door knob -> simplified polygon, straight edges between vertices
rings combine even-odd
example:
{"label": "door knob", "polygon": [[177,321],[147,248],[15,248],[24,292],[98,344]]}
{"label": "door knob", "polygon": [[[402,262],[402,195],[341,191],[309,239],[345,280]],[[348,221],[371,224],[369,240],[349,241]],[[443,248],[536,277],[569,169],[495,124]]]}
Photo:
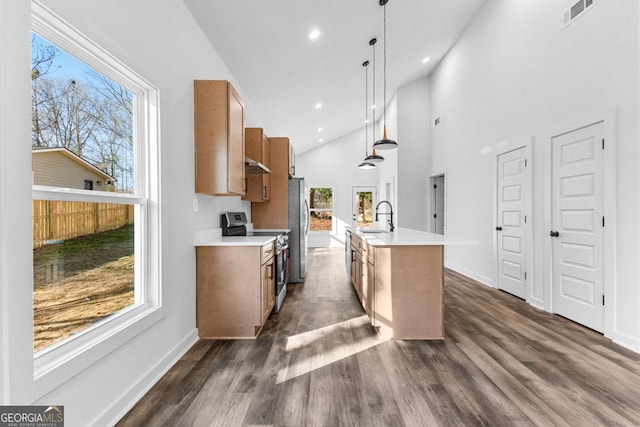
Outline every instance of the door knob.
{"label": "door knob", "polygon": [[559,232],[557,231],[552,231],[548,234],[552,237],[559,237]]}
{"label": "door knob", "polygon": [[498,226],[494,229],[497,231],[502,231],[502,227],[500,226]]}

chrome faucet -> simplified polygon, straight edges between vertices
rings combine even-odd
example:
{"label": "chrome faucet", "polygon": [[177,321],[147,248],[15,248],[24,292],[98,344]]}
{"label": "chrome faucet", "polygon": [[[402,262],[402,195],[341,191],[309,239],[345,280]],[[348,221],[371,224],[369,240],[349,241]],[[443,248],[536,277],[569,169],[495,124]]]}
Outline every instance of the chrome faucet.
{"label": "chrome faucet", "polygon": [[[392,206],[390,202],[385,200],[378,203],[376,207],[375,221],[377,222],[379,219],[379,215],[388,215],[390,216],[390,220],[388,221],[389,227],[390,225],[389,231],[392,232],[394,231],[393,216],[393,210]],[[389,212],[387,213],[380,213],[378,212],[379,206],[384,203],[386,203],[389,207]]]}

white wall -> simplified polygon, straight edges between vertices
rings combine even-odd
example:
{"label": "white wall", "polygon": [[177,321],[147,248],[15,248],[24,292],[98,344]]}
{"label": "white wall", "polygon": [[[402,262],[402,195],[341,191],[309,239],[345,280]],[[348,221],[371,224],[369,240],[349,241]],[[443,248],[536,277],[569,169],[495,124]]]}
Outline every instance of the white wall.
{"label": "white wall", "polygon": [[[192,243],[193,229],[218,227],[220,211],[243,209],[248,212],[249,204],[237,198],[220,198],[198,195],[200,212],[193,213],[194,181],[193,120],[193,79],[234,79],[181,1],[125,0],[44,0],[43,4],[155,85],[160,91],[161,126],[162,226],[161,268],[163,303],[166,308],[166,317],[67,382],[34,401],[32,344],[31,273],[31,148],[28,143],[16,143],[30,141],[30,2],[22,0],[3,0],[0,4],[0,179],[0,294],[1,298],[0,327],[0,396],[2,403],[64,404],[68,426],[105,425],[112,423],[189,347],[195,337],[195,251]],[[236,82],[237,87],[247,103],[247,124],[260,122],[251,110],[250,103]]]}
{"label": "white wall", "polygon": [[565,123],[599,115],[604,117],[606,109],[615,110],[615,127],[617,151],[617,217],[612,219],[617,226],[615,249],[617,277],[606,308],[612,315],[609,337],[640,351],[640,290],[638,283],[639,248],[638,101],[638,4],[637,0],[601,1],[563,31],[560,27],[563,13],[574,1],[515,2],[508,0],[489,0],[431,76],[431,123],[438,115],[442,121],[433,130],[433,167],[447,169],[447,232],[477,240],[478,246],[448,248],[447,264],[488,284],[493,285],[495,192],[495,157],[502,150],[533,140],[534,242],[534,291],[549,305],[549,281],[543,277],[544,243],[549,231],[543,229],[545,212],[541,203],[548,189],[544,185],[544,153],[549,143],[539,137]]}
{"label": "white wall", "polygon": [[397,225],[407,228],[429,231],[429,211],[431,191],[428,180],[432,176],[429,158],[431,152],[429,94],[429,78],[423,78],[400,88],[397,93],[397,133],[398,137],[397,162],[400,166],[397,171],[397,185],[398,189],[397,206],[398,213],[397,220]]}
{"label": "white wall", "polygon": [[[364,159],[365,155],[365,128],[324,144],[296,156],[296,175],[304,177],[306,187],[332,187],[334,191],[334,232],[330,234],[310,234],[308,243],[310,247],[319,247],[342,246],[344,242],[344,226],[351,226],[352,220],[352,187],[357,186],[376,186],[378,182],[377,169],[367,170],[362,170],[357,167]],[[371,146],[371,127],[369,133],[369,151]]]}

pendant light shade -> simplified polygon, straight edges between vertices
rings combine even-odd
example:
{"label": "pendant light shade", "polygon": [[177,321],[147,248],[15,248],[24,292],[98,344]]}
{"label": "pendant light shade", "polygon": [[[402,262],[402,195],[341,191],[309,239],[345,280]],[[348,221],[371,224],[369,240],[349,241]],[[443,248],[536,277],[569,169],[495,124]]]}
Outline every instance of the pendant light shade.
{"label": "pendant light shade", "polygon": [[380,163],[384,161],[385,160],[383,156],[377,154],[375,150],[375,148],[372,153],[365,158],[365,162],[366,161],[373,163]]}
{"label": "pendant light shade", "polygon": [[367,155],[368,153],[367,143],[368,137],[368,69],[369,61],[365,61],[362,65],[365,69],[365,158],[363,162],[358,165],[358,168],[364,170],[374,169],[376,167],[374,163],[368,160],[369,156]]}
{"label": "pendant light shade", "polygon": [[383,27],[383,77],[384,85],[383,98],[384,102],[383,109],[384,107],[383,118],[383,137],[374,143],[373,148],[380,150],[388,150],[397,148],[398,144],[397,142],[387,137],[386,118],[386,37],[387,32],[386,27],[386,5],[389,0],[379,0],[379,4],[383,7],[384,12]]}

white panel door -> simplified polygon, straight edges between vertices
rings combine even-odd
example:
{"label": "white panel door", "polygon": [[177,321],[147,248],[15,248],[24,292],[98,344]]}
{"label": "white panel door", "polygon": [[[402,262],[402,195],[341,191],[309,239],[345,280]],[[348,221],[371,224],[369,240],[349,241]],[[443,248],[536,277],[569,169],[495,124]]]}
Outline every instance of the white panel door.
{"label": "white panel door", "polygon": [[498,288],[524,299],[526,294],[525,287],[526,262],[525,253],[526,248],[524,227],[525,221],[525,204],[524,200],[526,180],[525,170],[526,166],[526,148],[523,147],[498,156],[498,216],[496,229],[498,244],[498,277],[497,284]]}
{"label": "white panel door", "polygon": [[553,240],[552,247],[552,281],[553,311],[595,330],[603,332],[603,247],[604,243],[603,190],[603,124],[600,123],[552,138],[552,229],[549,234]]}

